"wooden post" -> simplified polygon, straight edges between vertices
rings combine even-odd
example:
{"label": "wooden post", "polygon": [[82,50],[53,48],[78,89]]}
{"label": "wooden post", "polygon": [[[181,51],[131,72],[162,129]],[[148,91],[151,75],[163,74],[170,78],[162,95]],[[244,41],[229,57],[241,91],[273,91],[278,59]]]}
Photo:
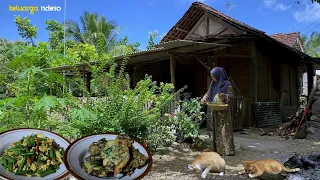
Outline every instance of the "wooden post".
{"label": "wooden post", "polygon": [[175,92],[176,90],[176,86],[175,79],[176,75],[175,77],[175,71],[176,59],[174,55],[172,54],[170,54],[170,68],[171,82],[174,86],[174,87],[173,91]]}
{"label": "wooden post", "polygon": [[[213,111],[211,107],[207,106],[207,117],[206,126],[207,130],[211,131],[214,130],[214,123],[213,125],[214,120]],[[207,77],[207,91],[210,87],[211,81],[211,76]],[[214,138],[214,133],[213,136]]]}
{"label": "wooden post", "polygon": [[210,18],[208,17],[206,17],[206,36],[209,36],[210,26]]}
{"label": "wooden post", "polygon": [[87,72],[86,83],[86,87],[88,92],[90,92],[91,78],[92,80],[91,73],[92,72]]}
{"label": "wooden post", "polygon": [[52,84],[50,84],[50,96],[54,95],[53,94]]}
{"label": "wooden post", "polygon": [[[176,86],[175,77],[176,79],[175,73],[176,57],[172,54],[170,54],[170,70],[171,82],[174,86],[172,94],[173,92],[173,95],[176,91]],[[175,103],[177,99],[176,95],[174,95],[174,99],[171,105],[171,111],[174,112],[176,107],[175,105],[176,105]]]}
{"label": "wooden post", "polygon": [[252,101],[255,102],[257,101],[257,54],[256,43],[253,41],[251,44],[251,50],[250,54],[251,58],[250,59],[250,93]]}
{"label": "wooden post", "polygon": [[314,75],[314,71],[313,67],[311,63],[308,63],[307,66],[307,74],[308,90],[308,98],[311,94],[311,92],[313,87]]}

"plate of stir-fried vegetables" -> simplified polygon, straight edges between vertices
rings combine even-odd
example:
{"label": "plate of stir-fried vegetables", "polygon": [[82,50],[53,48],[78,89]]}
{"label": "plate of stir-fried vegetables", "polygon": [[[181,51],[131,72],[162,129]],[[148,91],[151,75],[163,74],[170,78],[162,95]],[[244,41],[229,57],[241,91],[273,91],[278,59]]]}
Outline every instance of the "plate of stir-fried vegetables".
{"label": "plate of stir-fried vegetables", "polygon": [[92,135],[78,139],[72,143],[66,150],[64,160],[67,168],[71,174],[79,180],[84,180],[88,179],[93,180],[111,179],[132,180],[142,179],[151,170],[152,164],[152,157],[149,150],[144,145],[125,135],[107,134],[95,134],[97,135]]}
{"label": "plate of stir-fried vegetables", "polygon": [[70,175],[63,162],[64,151],[71,142],[56,134],[48,131],[37,129],[16,129],[4,132],[0,134],[0,140],[1,144],[0,149],[0,175],[6,179],[33,180],[35,179],[44,180],[62,179]]}

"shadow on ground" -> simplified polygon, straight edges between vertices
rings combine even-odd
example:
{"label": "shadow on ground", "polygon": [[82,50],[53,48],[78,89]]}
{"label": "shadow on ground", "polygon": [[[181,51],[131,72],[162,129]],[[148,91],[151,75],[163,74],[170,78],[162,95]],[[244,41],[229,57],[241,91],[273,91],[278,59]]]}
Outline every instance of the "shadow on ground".
{"label": "shadow on ground", "polygon": [[[242,161],[246,160],[272,158],[284,163],[286,161],[297,152],[304,154],[318,153],[320,150],[320,145],[315,145],[315,143],[311,141],[301,140],[289,140],[273,137],[263,137],[251,136],[235,134],[235,143],[238,147],[235,156],[229,156],[223,157],[226,161],[227,166],[225,176],[221,177],[213,173],[209,173],[206,179],[229,180],[233,180],[252,179],[245,175],[238,175],[238,172],[242,170]],[[157,154],[153,156],[154,161],[151,172],[145,177],[142,179],[149,180],[189,180],[193,180],[202,179],[200,174],[195,173],[187,168],[188,164],[192,162],[195,155],[200,153],[184,146],[182,147],[168,147],[161,151],[161,155]],[[207,143],[209,148],[212,142],[211,139],[204,139]]]}

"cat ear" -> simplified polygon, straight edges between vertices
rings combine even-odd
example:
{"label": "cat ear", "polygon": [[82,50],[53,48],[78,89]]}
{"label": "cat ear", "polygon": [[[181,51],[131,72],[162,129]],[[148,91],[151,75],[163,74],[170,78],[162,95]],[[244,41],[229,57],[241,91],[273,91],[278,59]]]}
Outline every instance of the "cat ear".
{"label": "cat ear", "polygon": [[193,170],[193,166],[192,165],[188,165],[188,168],[192,170]]}

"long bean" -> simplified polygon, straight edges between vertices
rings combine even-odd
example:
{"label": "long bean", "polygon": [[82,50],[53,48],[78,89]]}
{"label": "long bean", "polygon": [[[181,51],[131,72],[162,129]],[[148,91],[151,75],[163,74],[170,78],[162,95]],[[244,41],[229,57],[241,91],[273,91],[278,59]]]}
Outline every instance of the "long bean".
{"label": "long bean", "polygon": [[22,161],[19,167],[18,172],[22,171],[27,159],[27,156],[24,156]]}
{"label": "long bean", "polygon": [[22,156],[29,156],[34,155],[34,152],[31,152],[27,153],[19,154]]}
{"label": "long bean", "polygon": [[7,159],[3,158],[0,159],[0,160],[2,163],[5,169],[6,167],[7,169],[8,165]]}
{"label": "long bean", "polygon": [[8,169],[11,173],[13,171],[13,167],[14,163],[12,161],[8,161]]}
{"label": "long bean", "polygon": [[17,148],[21,148],[25,147],[21,144],[18,144],[13,147]]}
{"label": "long bean", "polygon": [[35,146],[35,141],[33,137],[30,137],[28,142],[28,146],[31,147]]}
{"label": "long bean", "polygon": [[50,159],[54,159],[54,151],[52,147],[49,152],[49,155]]}
{"label": "long bean", "polygon": [[61,155],[64,155],[65,150],[61,147],[59,151]]}
{"label": "long bean", "polygon": [[22,170],[24,171],[19,171],[14,174],[16,175],[24,175],[28,174],[32,172],[31,170]]}
{"label": "long bean", "polygon": [[6,150],[8,152],[19,152],[23,149],[19,148],[11,148]]}
{"label": "long bean", "polygon": [[28,147],[26,145],[25,149],[26,153],[29,153],[30,152]]}
{"label": "long bean", "polygon": [[17,160],[14,158],[7,155],[2,156],[9,161],[13,163],[15,163]]}
{"label": "long bean", "polygon": [[39,138],[38,137],[39,141],[47,141],[47,139],[45,138]]}
{"label": "long bean", "polygon": [[54,169],[48,169],[44,171],[45,172],[40,173],[40,177],[43,177],[56,172],[56,170]]}

